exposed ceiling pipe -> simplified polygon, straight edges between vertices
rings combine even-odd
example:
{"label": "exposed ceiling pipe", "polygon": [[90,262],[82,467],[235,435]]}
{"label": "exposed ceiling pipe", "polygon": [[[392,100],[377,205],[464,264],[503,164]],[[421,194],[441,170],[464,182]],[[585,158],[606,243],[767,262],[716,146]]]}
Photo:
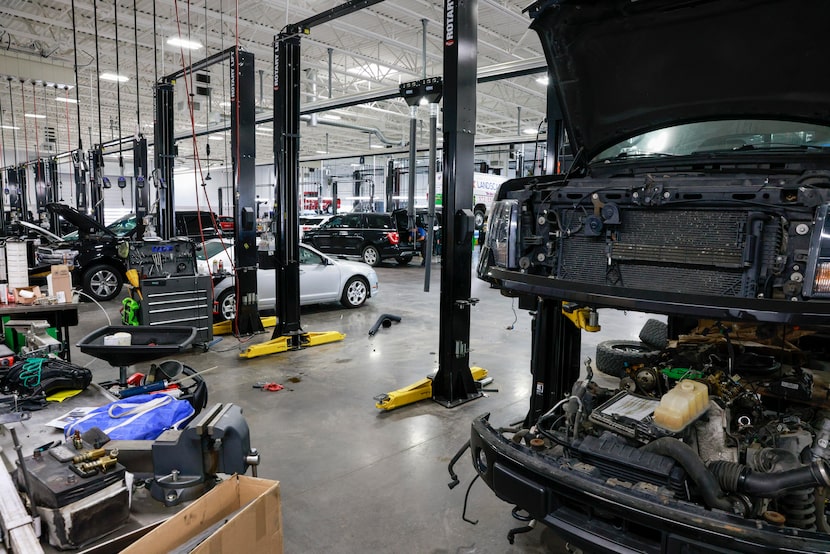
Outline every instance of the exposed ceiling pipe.
{"label": "exposed ceiling pipe", "polygon": [[[405,140],[395,141],[391,140],[385,137],[380,129],[376,128],[367,127],[336,121],[324,119],[316,119],[315,124],[320,125],[325,125],[365,132],[376,136],[381,143],[390,146],[405,146],[406,144]],[[307,122],[312,121],[312,115],[301,115],[300,119]]]}
{"label": "exposed ceiling pipe", "polygon": [[333,95],[332,94],[332,58],[333,48],[327,48],[328,62],[328,99],[332,99]]}
{"label": "exposed ceiling pipe", "polygon": [[421,19],[422,27],[422,60],[423,58],[422,78],[426,80],[427,74],[427,26],[428,20],[425,18]]}

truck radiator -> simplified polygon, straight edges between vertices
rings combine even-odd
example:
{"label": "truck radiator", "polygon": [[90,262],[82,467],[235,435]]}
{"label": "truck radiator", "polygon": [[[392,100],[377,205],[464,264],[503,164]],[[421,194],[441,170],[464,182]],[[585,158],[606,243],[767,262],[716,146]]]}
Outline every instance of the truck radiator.
{"label": "truck radiator", "polygon": [[[671,292],[679,292],[738,297],[755,296],[758,281],[764,279],[762,273],[774,265],[774,256],[779,251],[782,238],[781,224],[775,217],[757,218],[746,211],[692,210],[660,211],[637,209],[622,209],[620,224],[612,226],[599,237],[590,237],[580,233],[559,240],[557,277],[584,283]],[[579,211],[563,210],[559,220],[574,221],[580,217]],[[756,248],[759,240],[762,248]]]}

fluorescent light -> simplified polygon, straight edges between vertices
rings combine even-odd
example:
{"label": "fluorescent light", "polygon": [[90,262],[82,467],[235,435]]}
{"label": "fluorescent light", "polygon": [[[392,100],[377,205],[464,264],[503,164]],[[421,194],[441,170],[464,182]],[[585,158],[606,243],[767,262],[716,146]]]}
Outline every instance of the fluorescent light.
{"label": "fluorescent light", "polygon": [[219,135],[210,135],[207,137],[209,141],[210,140],[219,141],[224,140],[224,137]]}
{"label": "fluorescent light", "polygon": [[526,135],[536,135],[538,130],[534,128],[526,128],[522,130],[522,133]]}
{"label": "fluorescent light", "polygon": [[222,101],[224,102],[220,102],[219,105],[221,107],[229,107],[231,106],[231,102],[227,101]]}
{"label": "fluorescent light", "polygon": [[45,115],[39,114],[26,113],[25,112],[24,117],[28,118],[37,119],[45,119],[46,117]]}
{"label": "fluorescent light", "polygon": [[343,119],[339,116],[334,114],[324,114],[320,116],[319,115],[319,119],[329,120],[333,121],[337,121]]}
{"label": "fluorescent light", "polygon": [[63,97],[56,97],[55,100],[59,102],[75,104],[77,104],[77,100],[73,98]]}
{"label": "fluorescent light", "polygon": [[370,78],[381,78],[390,76],[398,73],[397,71],[386,66],[374,63],[367,63],[364,67],[358,66],[346,69],[346,72],[353,75]]}
{"label": "fluorescent light", "polygon": [[547,75],[540,77],[536,78],[536,81],[538,84],[547,86],[549,83],[549,77]]}
{"label": "fluorescent light", "polygon": [[328,154],[328,152],[326,151],[321,150],[317,150],[316,153],[319,154]]}
{"label": "fluorescent light", "polygon": [[203,45],[197,41],[189,40],[177,37],[171,37],[167,40],[167,44],[175,47],[179,47],[184,49],[195,50],[201,49]]}
{"label": "fluorescent light", "polygon": [[10,130],[19,130],[20,128],[16,126],[6,125],[1,125],[0,128]]}
{"label": "fluorescent light", "polygon": [[117,82],[122,83],[129,81],[129,77],[128,77],[111,72],[105,72],[100,74],[99,78],[102,80]]}
{"label": "fluorescent light", "polygon": [[384,145],[376,144],[371,144],[370,146],[371,148],[380,149],[384,148]]}

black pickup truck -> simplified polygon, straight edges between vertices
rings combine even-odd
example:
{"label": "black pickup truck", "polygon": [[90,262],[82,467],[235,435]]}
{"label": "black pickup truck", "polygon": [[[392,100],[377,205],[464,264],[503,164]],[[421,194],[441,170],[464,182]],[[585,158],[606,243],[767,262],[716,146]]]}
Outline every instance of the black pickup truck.
{"label": "black pickup truck", "polygon": [[[504,182],[495,201],[477,274],[534,312],[531,406],[520,430],[482,415],[472,422],[472,464],[496,495],[559,532],[572,546],[591,552],[699,553],[720,552],[830,552],[828,501],[830,477],[830,73],[823,69],[830,56],[825,30],[830,4],[821,1],[541,0],[530,7],[531,26],[541,38],[575,158],[567,173]],[[665,337],[650,356],[626,363],[615,379],[596,379],[591,365],[580,359],[581,330],[567,317],[582,309],[590,321],[600,307],[666,315]]]}

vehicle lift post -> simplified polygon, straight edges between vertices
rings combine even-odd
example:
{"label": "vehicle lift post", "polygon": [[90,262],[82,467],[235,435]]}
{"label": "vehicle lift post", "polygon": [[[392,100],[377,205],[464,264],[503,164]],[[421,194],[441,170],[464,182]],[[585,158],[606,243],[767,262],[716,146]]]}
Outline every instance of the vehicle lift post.
{"label": "vehicle lift post", "polygon": [[571,386],[580,376],[580,367],[581,327],[570,320],[563,309],[562,300],[541,298],[537,301],[535,314],[532,320],[531,369],[533,384],[533,393],[531,397],[529,411],[524,424],[528,428],[536,423],[537,419],[571,391]]}
{"label": "vehicle lift post", "polygon": [[33,223],[39,224],[41,212],[45,212],[45,206],[47,202],[46,197],[46,191],[45,162],[43,158],[37,158],[32,165],[35,194],[35,220]]}
{"label": "vehicle lift post", "polygon": [[[57,157],[49,157],[46,168],[47,195],[47,201],[56,203],[60,201],[60,190],[61,184],[58,169]],[[62,235],[60,228],[60,219],[57,213],[52,213],[50,219],[50,228],[56,235]]]}
{"label": "vehicle lift post", "polygon": [[104,189],[109,188],[107,179],[104,175],[103,144],[97,144],[89,151],[90,183],[90,205],[89,207],[92,211],[92,218],[103,226],[104,224]]}
{"label": "vehicle lift post", "polygon": [[443,166],[442,259],[439,334],[439,367],[432,384],[433,400],[448,408],[453,407],[482,396],[469,367],[469,353],[471,310],[478,300],[471,298],[472,241],[474,225],[472,186],[473,182],[476,114],[475,100],[477,79],[477,0],[445,0],[444,51],[444,133]]}
{"label": "vehicle lift post", "polygon": [[26,193],[26,180],[27,176],[25,167],[25,163],[11,168],[7,171],[9,194],[9,202],[11,222],[14,224],[19,219],[25,220],[28,212]]}
{"label": "vehicle lift post", "polygon": [[153,178],[159,210],[156,225],[156,233],[166,240],[174,235],[173,196],[173,168],[175,157],[174,130],[173,126],[174,86],[175,79],[164,77],[155,86],[155,127],[154,150],[155,158]]}
{"label": "vehicle lift post", "polygon": [[250,347],[240,353],[240,357],[248,358],[343,340],[345,335],[335,331],[310,333],[303,331],[300,322],[299,297],[299,136],[300,116],[300,40],[314,26],[325,23],[378,3],[383,0],[352,0],[285,27],[274,39],[274,150],[276,181],[272,230],[276,241],[275,260],[276,295],[280,300],[277,307],[278,321],[270,341]]}
{"label": "vehicle lift post", "polygon": [[136,238],[142,241],[145,227],[144,220],[148,214],[150,209],[149,204],[149,188],[147,180],[148,163],[148,150],[146,137],[139,135],[138,139],[134,140],[133,147],[134,181],[134,193],[135,197],[134,201],[137,227]]}
{"label": "vehicle lift post", "polygon": [[238,224],[234,226],[235,240],[234,247],[237,295],[235,322],[238,334],[253,334],[264,330],[258,311],[256,274],[257,270],[256,220],[255,115],[255,83],[254,54],[234,48],[230,56],[231,83],[237,85],[231,87],[231,137],[237,193],[234,197],[234,215]]}
{"label": "vehicle lift post", "polygon": [[247,348],[240,353],[240,357],[250,358],[343,340],[345,335],[337,332],[305,333],[300,324],[299,240],[299,150],[300,100],[300,40],[302,35],[309,33],[310,26],[300,24],[288,26],[274,38],[274,151],[276,184],[271,229],[275,242],[275,269],[277,308],[277,320],[271,340]]}
{"label": "vehicle lift post", "polygon": [[161,78],[156,87],[156,131],[155,144],[157,176],[156,186],[164,190],[159,190],[159,229],[162,237],[169,238],[174,230],[174,206],[172,166],[176,151],[173,130],[173,85],[177,79],[224,61],[229,61],[231,89],[231,138],[234,179],[234,215],[239,224],[235,226],[235,240],[234,251],[236,275],[237,309],[236,328],[237,334],[246,335],[263,331],[257,308],[256,265],[257,260],[255,190],[255,82],[253,54],[233,46]]}
{"label": "vehicle lift post", "polygon": [[483,396],[478,383],[487,377],[487,371],[481,368],[470,368],[469,355],[471,309],[479,300],[471,297],[472,241],[475,224],[473,210],[473,184],[476,111],[475,102],[468,101],[476,95],[477,0],[446,0],[444,35],[444,117],[442,244],[442,259],[439,328],[439,368],[433,377],[428,377],[409,386],[375,397],[377,409],[389,410],[430,397],[439,404],[451,408]]}

